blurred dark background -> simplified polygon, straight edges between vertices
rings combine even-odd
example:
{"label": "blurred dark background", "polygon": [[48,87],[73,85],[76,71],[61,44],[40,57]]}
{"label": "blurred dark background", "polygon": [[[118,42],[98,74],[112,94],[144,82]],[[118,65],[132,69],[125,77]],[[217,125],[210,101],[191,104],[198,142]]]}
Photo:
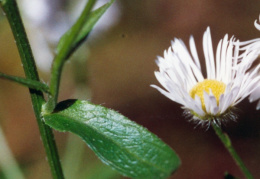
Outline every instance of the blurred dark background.
{"label": "blurred dark background", "polygon": [[[215,179],[224,178],[224,173],[228,172],[240,178],[244,177],[213,131],[209,129],[198,127],[183,117],[183,112],[179,105],[171,101],[152,88],[149,84],[158,84],[153,72],[158,69],[155,63],[156,55],[162,56],[164,50],[170,46],[170,41],[175,37],[183,39],[187,44],[190,34],[194,36],[202,65],[204,61],[202,48],[202,37],[206,27],[210,25],[214,49],[216,49],[217,43],[226,33],[243,41],[259,37],[260,32],[256,30],[253,24],[260,14],[260,1],[226,0],[222,1],[212,0],[166,0],[162,1],[152,0],[125,0],[116,1],[93,30],[88,40],[72,57],[64,68],[61,84],[60,99],[77,98],[88,100],[116,110],[152,131],[175,150],[179,155],[182,161],[181,167],[170,178],[210,178]],[[24,87],[5,81],[1,79],[0,98],[0,123],[13,153],[25,173],[26,178],[51,178],[50,173],[34,116],[28,90]],[[19,4],[25,23],[37,62],[41,78],[44,82],[48,83],[50,66],[58,39],[69,27],[73,23],[85,2],[64,0],[39,0],[34,2],[27,0],[20,0]],[[237,122],[229,122],[223,128],[230,136],[234,146],[255,178],[260,178],[260,112],[255,110],[256,103],[250,104],[247,99],[238,105],[239,115]],[[55,132],[56,139],[63,163],[71,168],[75,167],[76,178],[95,178],[99,179],[112,178],[120,178],[117,174],[98,161],[94,154],[77,137],[64,133]],[[11,75],[24,76],[23,71],[15,43],[8,24],[4,17],[0,15],[0,71]],[[72,155],[73,151],[77,153],[77,149],[81,151],[81,155],[77,157]],[[77,159],[79,166],[69,161]],[[102,171],[107,171],[107,175],[101,175]],[[99,0],[99,5],[107,1]]]}

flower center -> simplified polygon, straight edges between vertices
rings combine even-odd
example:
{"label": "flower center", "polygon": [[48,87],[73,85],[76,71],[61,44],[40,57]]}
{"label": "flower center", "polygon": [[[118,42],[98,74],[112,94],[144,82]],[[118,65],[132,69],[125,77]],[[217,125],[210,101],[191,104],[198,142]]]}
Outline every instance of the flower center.
{"label": "flower center", "polygon": [[212,93],[215,97],[218,105],[219,103],[219,99],[220,95],[224,93],[226,86],[226,84],[222,82],[215,80],[209,80],[207,79],[203,81],[198,83],[191,89],[189,93],[192,98],[195,99],[195,95],[196,95],[201,99],[202,107],[203,110],[206,111],[205,106],[203,91],[209,93],[209,92],[211,88]]}

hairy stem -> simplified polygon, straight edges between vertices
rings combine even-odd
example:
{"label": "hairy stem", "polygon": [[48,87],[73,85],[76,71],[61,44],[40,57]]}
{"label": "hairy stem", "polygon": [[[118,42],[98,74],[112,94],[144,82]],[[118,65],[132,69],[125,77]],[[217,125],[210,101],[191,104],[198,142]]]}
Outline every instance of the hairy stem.
{"label": "hairy stem", "polygon": [[[0,3],[7,17],[13,33],[18,49],[20,55],[24,70],[26,78],[33,80],[39,81],[38,73],[36,67],[33,55],[27,37],[20,15],[17,5],[16,0],[0,0]],[[44,123],[41,116],[41,111],[42,105],[45,101],[42,92],[34,89],[30,89],[31,100],[39,128],[41,137],[47,156],[48,160],[52,173],[53,179],[64,179],[63,174],[55,142],[53,134],[51,128]]]}

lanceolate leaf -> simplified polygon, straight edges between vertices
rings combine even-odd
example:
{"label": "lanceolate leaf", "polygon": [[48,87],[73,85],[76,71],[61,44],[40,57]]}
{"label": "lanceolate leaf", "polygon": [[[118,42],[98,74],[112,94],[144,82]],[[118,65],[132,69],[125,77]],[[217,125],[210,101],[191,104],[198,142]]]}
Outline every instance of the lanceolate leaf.
{"label": "lanceolate leaf", "polygon": [[91,12],[90,16],[87,20],[87,21],[81,30],[81,31],[78,36],[75,42],[74,43],[75,45],[83,40],[84,40],[84,39],[92,29],[97,22],[106,11],[112,4],[114,1],[115,0],[111,0],[110,2],[93,11],[94,12]]}
{"label": "lanceolate leaf", "polygon": [[19,77],[15,76],[11,76],[3,73],[0,73],[0,78],[6,79],[20,84],[32,89],[38,90],[46,93],[49,93],[49,89],[48,85],[45,84],[35,80],[33,80],[26,78]]}
{"label": "lanceolate leaf", "polygon": [[131,121],[122,115],[114,111],[98,105],[94,105],[86,101],[74,100],[68,100],[58,104],[56,110],[51,114],[45,114],[44,119],[46,123],[55,129],[63,132],[68,131],[76,134],[81,137],[103,162],[117,170],[122,174],[132,178],[149,179],[155,179],[166,178],[180,166],[180,160],[173,150],[156,136],[143,127]]}
{"label": "lanceolate leaf", "polygon": [[[100,18],[106,11],[111,5],[114,1],[115,0],[111,0],[111,1],[107,3],[99,8],[95,10],[90,13],[89,17],[86,17],[86,22],[81,30],[73,43],[71,48],[67,55],[69,56],[84,40],[88,35],[89,33]],[[60,51],[63,45],[63,44],[67,39],[71,32],[71,29],[69,29],[61,38],[57,46],[57,54]]]}

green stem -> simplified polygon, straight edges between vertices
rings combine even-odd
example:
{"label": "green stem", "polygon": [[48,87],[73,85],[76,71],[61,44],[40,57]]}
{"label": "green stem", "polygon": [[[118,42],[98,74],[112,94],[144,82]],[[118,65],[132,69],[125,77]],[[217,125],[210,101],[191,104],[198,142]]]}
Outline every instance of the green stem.
{"label": "green stem", "polygon": [[249,171],[244,164],[242,160],[236,152],[232,145],[231,141],[227,134],[223,133],[223,132],[219,126],[217,124],[213,123],[211,124],[217,135],[228,151],[240,169],[246,177],[248,179],[253,179],[253,177],[251,173]]}
{"label": "green stem", "polygon": [[[15,0],[0,0],[0,4],[5,12],[11,27],[18,49],[21,59],[25,73],[26,78],[33,80],[39,81],[39,79],[34,59],[27,37],[18,9],[17,4]],[[44,147],[45,147],[46,153],[48,160],[52,173],[54,179],[62,179],[64,178],[57,150],[56,145],[52,131],[50,127],[46,125],[42,119],[41,110],[42,106],[45,102],[42,92],[36,90],[30,89],[31,99],[34,111],[37,121]]]}
{"label": "green stem", "polygon": [[50,84],[50,91],[51,95],[50,95],[44,110],[48,113],[48,112],[52,112],[55,107],[56,106],[58,97],[60,80],[63,66],[69,54],[70,50],[72,47],[74,42],[85,23],[86,19],[89,15],[91,11],[91,10],[96,2],[96,0],[89,0],[80,16],[77,21],[70,30],[70,33],[67,35],[62,47],[59,52],[54,59],[52,69]]}

